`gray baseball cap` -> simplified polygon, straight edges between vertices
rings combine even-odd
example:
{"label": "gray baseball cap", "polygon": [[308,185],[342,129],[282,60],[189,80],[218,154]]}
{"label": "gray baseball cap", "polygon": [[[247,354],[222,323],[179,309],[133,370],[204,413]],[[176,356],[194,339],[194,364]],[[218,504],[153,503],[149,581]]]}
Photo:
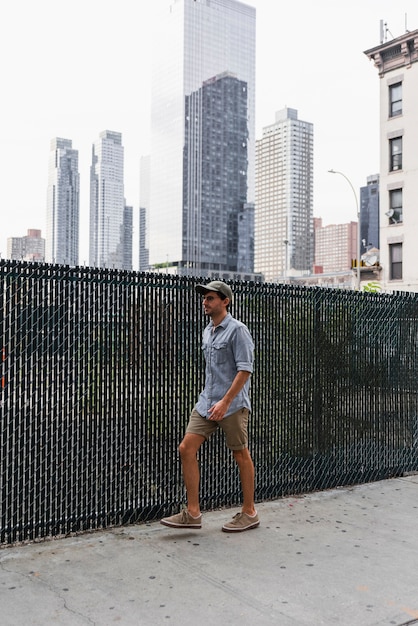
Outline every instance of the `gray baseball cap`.
{"label": "gray baseball cap", "polygon": [[200,294],[204,295],[212,291],[222,294],[222,296],[227,297],[232,303],[233,296],[231,288],[225,283],[221,281],[212,281],[205,285],[199,284],[195,286],[195,291]]}

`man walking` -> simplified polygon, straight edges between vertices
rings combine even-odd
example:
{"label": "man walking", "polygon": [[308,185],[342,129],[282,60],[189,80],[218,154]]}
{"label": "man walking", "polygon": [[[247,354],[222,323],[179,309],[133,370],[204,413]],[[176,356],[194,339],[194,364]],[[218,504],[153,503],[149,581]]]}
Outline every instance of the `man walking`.
{"label": "man walking", "polygon": [[199,496],[200,476],[197,458],[197,453],[200,447],[219,427],[223,430],[228,448],[232,451],[235,460],[238,464],[243,495],[242,511],[233,517],[232,521],[224,524],[222,528],[223,532],[239,532],[259,527],[259,520],[254,502],[254,466],[248,447],[248,421],[251,408],[249,396],[250,377],[253,370],[253,341],[248,329],[243,323],[235,319],[228,311],[228,307],[232,300],[232,291],[228,285],[220,281],[213,281],[205,285],[196,285],[196,292],[202,295],[204,311],[211,319],[203,334],[203,347],[206,364],[204,388],[192,413],[183,439],[179,446],[183,475],[187,493],[187,508],[180,513],[160,520],[162,524],[174,528],[200,529],[202,524]]}

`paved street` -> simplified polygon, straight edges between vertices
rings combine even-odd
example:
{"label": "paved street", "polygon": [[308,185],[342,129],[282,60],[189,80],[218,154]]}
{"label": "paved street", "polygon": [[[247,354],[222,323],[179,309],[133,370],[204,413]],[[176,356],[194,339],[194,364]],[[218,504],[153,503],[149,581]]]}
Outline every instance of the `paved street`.
{"label": "paved street", "polygon": [[409,476],[348,488],[343,488],[258,504],[261,526],[257,529],[235,534],[221,532],[221,526],[237,509],[205,513],[202,530],[184,531],[169,529],[158,523],[125,527],[21,546],[0,549],[0,577],[1,623],[6,626],[37,625],[79,626],[84,625],[111,626],[168,625],[175,626],[208,625],[342,626],[418,625],[418,476]]}

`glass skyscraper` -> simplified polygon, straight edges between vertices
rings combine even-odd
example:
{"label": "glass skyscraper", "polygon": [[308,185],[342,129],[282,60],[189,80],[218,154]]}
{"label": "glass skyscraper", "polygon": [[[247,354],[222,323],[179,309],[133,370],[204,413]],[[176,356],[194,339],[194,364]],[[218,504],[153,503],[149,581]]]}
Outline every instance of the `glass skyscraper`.
{"label": "glass skyscraper", "polygon": [[141,157],[140,164],[140,194],[139,217],[139,237],[138,241],[139,245],[139,271],[145,271],[149,270],[149,255],[147,229],[147,208],[149,205],[149,178],[150,174],[149,170],[150,166],[150,155]]}
{"label": "glass skyscraper", "polygon": [[[362,255],[367,252],[369,248],[373,248],[380,249],[379,228],[379,174],[375,174],[367,177],[367,186],[360,187],[360,254]],[[396,215],[391,219],[396,221]]]}
{"label": "glass skyscraper", "polygon": [[72,140],[55,137],[51,142],[50,147],[47,200],[46,238],[45,257],[46,262],[73,265],[78,265],[79,259],[79,192],[78,151],[72,148]]}
{"label": "glass skyscraper", "polygon": [[133,207],[125,205],[124,209],[123,226],[123,262],[122,269],[131,271],[133,268]]}
{"label": "glass skyscraper", "polygon": [[124,250],[124,242],[126,237],[125,226],[124,171],[124,152],[121,133],[106,130],[100,133],[98,140],[93,144],[92,155],[92,164],[90,170],[90,206],[89,265],[98,267],[124,269],[126,262]]}
{"label": "glass skyscraper", "polygon": [[152,133],[150,172],[150,189],[147,222],[151,265],[167,263],[182,274],[207,275],[212,271],[226,274],[253,271],[253,232],[255,119],[255,9],[235,0],[174,0],[161,20],[154,58],[151,119]]}

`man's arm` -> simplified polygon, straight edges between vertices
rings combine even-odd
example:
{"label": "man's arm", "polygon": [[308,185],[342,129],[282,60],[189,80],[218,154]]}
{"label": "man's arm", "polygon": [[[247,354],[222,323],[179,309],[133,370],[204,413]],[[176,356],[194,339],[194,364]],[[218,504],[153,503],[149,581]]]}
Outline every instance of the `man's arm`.
{"label": "man's arm", "polygon": [[216,421],[221,421],[224,417],[229,407],[233,400],[238,394],[240,392],[251,375],[251,373],[247,371],[238,371],[230,387],[222,399],[213,405],[208,411],[209,415],[208,419]]}

